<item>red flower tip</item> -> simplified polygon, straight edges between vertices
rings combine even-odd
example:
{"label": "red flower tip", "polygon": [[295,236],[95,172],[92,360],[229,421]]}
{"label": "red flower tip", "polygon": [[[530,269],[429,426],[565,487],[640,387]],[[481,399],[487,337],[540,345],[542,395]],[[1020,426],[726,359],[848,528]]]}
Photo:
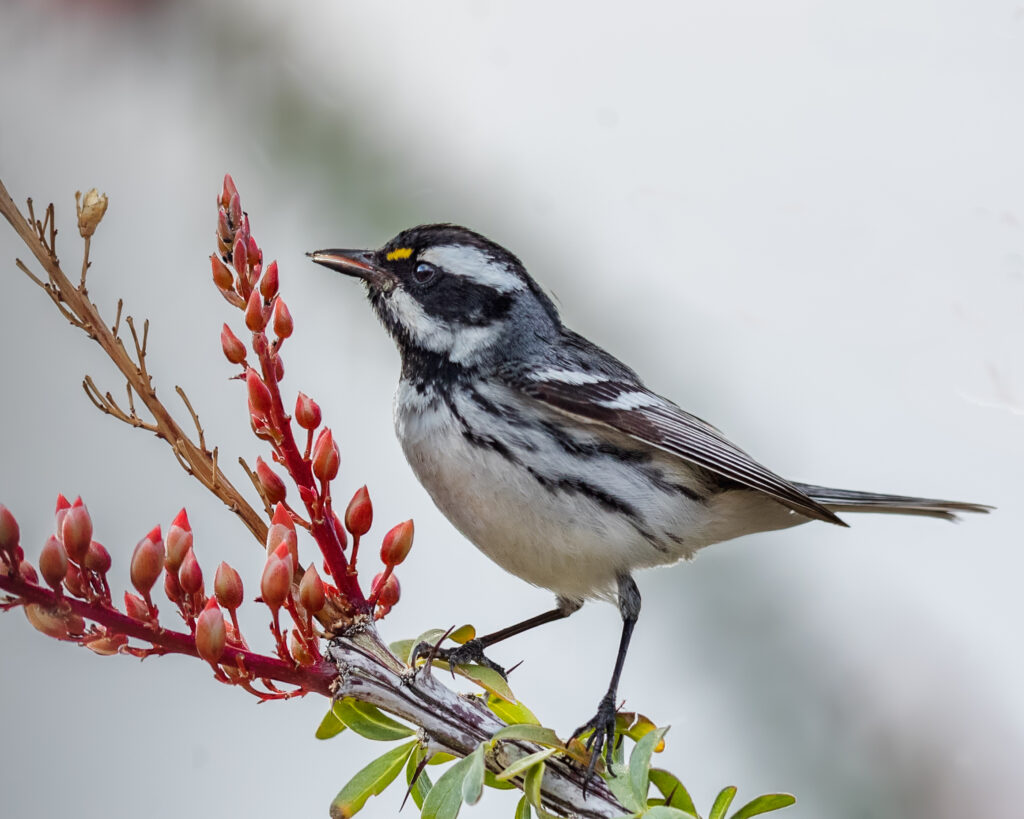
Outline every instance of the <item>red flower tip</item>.
{"label": "red flower tip", "polygon": [[108,551],[103,545],[96,541],[91,541],[85,556],[83,565],[86,569],[103,575],[107,573],[111,567],[112,563],[111,557]]}
{"label": "red flower tip", "polygon": [[371,528],[373,515],[372,503],[365,484],[354,495],[349,503],[345,513],[345,527],[355,536],[361,537]]}
{"label": "red flower tip", "polygon": [[281,478],[271,469],[261,457],[258,457],[256,464],[256,473],[268,503],[275,504],[283,502],[286,496],[287,489],[285,484]]}
{"label": "red flower tip", "polygon": [[149,593],[164,567],[165,556],[163,543],[160,537],[159,526],[138,543],[133,552],[130,567],[130,574],[132,585],[145,597]]}
{"label": "red flower tip", "polygon": [[148,605],[138,596],[126,591],[124,595],[125,612],[130,618],[141,621],[146,621],[150,619],[150,613]]}
{"label": "red flower tip", "polygon": [[261,578],[260,588],[263,601],[266,605],[275,610],[281,607],[289,593],[292,577],[291,560],[281,560],[277,555],[271,555],[266,562]]}
{"label": "red flower tip", "polygon": [[328,427],[320,435],[315,445],[312,458],[312,472],[320,480],[326,482],[332,480],[337,476],[340,465],[340,453],[334,442],[331,431]]}
{"label": "red flower tip", "polygon": [[324,585],[314,566],[310,565],[304,574],[299,586],[299,597],[301,605],[310,615],[314,615],[324,608],[326,601],[326,595]]}
{"label": "red flower tip", "polygon": [[267,321],[267,315],[264,309],[262,297],[258,291],[254,290],[249,297],[244,314],[245,323],[248,329],[254,332],[260,332],[265,329]]}
{"label": "red flower tip", "polygon": [[190,549],[186,554],[178,571],[178,581],[182,589],[186,594],[193,595],[200,593],[203,587],[203,576],[202,571],[194,554],[194,550]]}
{"label": "red flower tip", "polygon": [[211,262],[212,279],[217,287],[222,291],[229,292],[234,290],[235,284],[234,275],[231,270],[222,260],[217,254],[211,254],[210,258]]}
{"label": "red flower tip", "polygon": [[60,535],[68,555],[76,563],[81,565],[92,539],[93,527],[91,519],[85,506],[79,504],[65,510],[61,524]]}
{"label": "red flower tip", "polygon": [[10,555],[12,555],[20,540],[20,529],[14,516],[6,506],[0,504],[0,552]]}
{"label": "red flower tip", "polygon": [[172,526],[176,526],[190,532],[191,530],[191,526],[187,514],[186,509],[182,508],[172,521]]}
{"label": "red flower tip", "polygon": [[268,266],[264,272],[260,282],[260,292],[264,299],[268,302],[278,294],[279,286],[279,278],[278,265],[276,261],[272,261]]}
{"label": "red flower tip", "polygon": [[56,506],[55,511],[58,512],[64,509],[70,508],[71,504],[63,494],[59,494],[56,502]]}
{"label": "red flower tip", "polygon": [[233,364],[239,364],[245,361],[247,353],[246,347],[237,337],[226,323],[223,326],[220,337],[223,352],[227,360]]}
{"label": "red flower tip", "polygon": [[76,496],[75,501],[71,503],[72,508],[80,507],[84,506],[81,496]]}
{"label": "red flower tip", "polygon": [[68,571],[69,563],[64,547],[56,537],[51,535],[41,551],[39,559],[39,570],[47,584],[55,590],[59,589],[63,583]]}
{"label": "red flower tip", "polygon": [[165,567],[176,573],[180,568],[186,556],[193,547],[194,537],[188,524],[187,516],[184,520],[185,526],[179,525],[179,521],[184,513],[183,509],[169,527],[166,543]]}
{"label": "red flower tip", "polygon": [[294,329],[294,323],[289,310],[283,298],[279,297],[274,304],[273,317],[273,327],[275,335],[281,339],[288,338],[292,333]]}
{"label": "red flower tip", "polygon": [[225,562],[221,562],[216,572],[214,582],[214,591],[217,601],[226,609],[230,611],[237,609],[243,603],[244,595],[242,581],[237,571]]}
{"label": "red flower tip", "polygon": [[385,565],[395,566],[403,562],[411,549],[413,543],[414,527],[413,521],[410,519],[392,528],[384,537],[381,548],[381,558]]}
{"label": "red flower tip", "polygon": [[211,597],[196,621],[195,638],[196,649],[201,658],[211,663],[217,663],[223,655],[225,650],[227,633],[225,621],[215,599]]}
{"label": "red flower tip", "polygon": [[271,414],[273,401],[270,391],[257,372],[251,367],[246,370],[246,380],[250,412],[257,417],[266,419]]}
{"label": "red flower tip", "polygon": [[295,418],[300,427],[307,430],[314,430],[320,425],[322,417],[320,407],[313,399],[301,392],[299,392],[296,403],[295,414]]}
{"label": "red flower tip", "polygon": [[295,525],[291,515],[283,503],[278,502],[275,507],[272,519],[272,524],[280,524],[295,532]]}

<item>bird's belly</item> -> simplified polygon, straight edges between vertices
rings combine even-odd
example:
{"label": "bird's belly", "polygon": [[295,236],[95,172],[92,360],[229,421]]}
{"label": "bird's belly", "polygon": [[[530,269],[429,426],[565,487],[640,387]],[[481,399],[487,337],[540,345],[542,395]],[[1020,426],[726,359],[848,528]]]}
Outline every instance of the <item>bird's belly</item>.
{"label": "bird's belly", "polygon": [[[583,478],[553,480],[536,464],[537,451],[516,452],[498,443],[469,434],[456,416],[400,399],[396,411],[396,431],[412,469],[439,508],[452,524],[494,562],[526,581],[572,599],[612,596],[619,575],[640,567],[671,563],[693,553],[684,540],[671,532],[695,529],[687,517],[701,514],[703,507],[673,494],[653,492],[636,476],[635,485],[630,485],[626,466],[607,459],[590,465]],[[603,498],[596,487],[610,487],[629,497],[633,517],[614,507],[613,496]]]}

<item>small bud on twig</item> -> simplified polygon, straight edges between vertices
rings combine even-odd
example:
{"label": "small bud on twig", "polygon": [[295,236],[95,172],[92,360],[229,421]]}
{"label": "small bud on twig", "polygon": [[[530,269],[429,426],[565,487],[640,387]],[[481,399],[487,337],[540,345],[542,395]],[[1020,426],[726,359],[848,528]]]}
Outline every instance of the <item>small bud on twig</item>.
{"label": "small bud on twig", "polygon": [[283,502],[286,496],[287,490],[285,483],[265,462],[262,457],[258,457],[256,463],[256,471],[265,499],[271,505]]}
{"label": "small bud on twig", "polygon": [[125,611],[127,615],[133,619],[141,621],[146,621],[150,619],[150,611],[148,605],[139,597],[127,591],[124,594]]}
{"label": "small bud on twig", "polygon": [[215,254],[210,257],[211,261],[212,277],[215,284],[222,291],[234,291],[234,275],[220,257]]}
{"label": "small bud on twig", "polygon": [[244,593],[242,581],[237,571],[225,562],[221,562],[216,572],[214,582],[214,591],[219,604],[229,611],[236,609],[241,605],[244,599]]}
{"label": "small bud on twig", "polygon": [[194,550],[190,549],[186,554],[178,571],[178,581],[183,591],[189,595],[195,595],[201,592],[203,587],[203,576],[202,571],[194,554]]}
{"label": "small bud on twig", "polygon": [[257,417],[265,419],[271,415],[273,399],[270,392],[258,373],[251,367],[246,370],[246,379],[250,412]]}
{"label": "small bud on twig", "polygon": [[103,545],[96,541],[91,541],[83,562],[84,568],[102,575],[106,574],[111,567],[112,563],[111,557],[108,551]]}
{"label": "small bud on twig", "polygon": [[20,530],[17,522],[13,515],[7,507],[0,503],[0,553],[7,555],[13,564],[13,558],[14,550],[18,547],[20,538]]}
{"label": "small bud on twig", "polygon": [[299,586],[299,597],[301,605],[310,615],[314,615],[323,609],[326,602],[325,587],[314,566],[310,565],[304,574]]}
{"label": "small bud on twig", "polygon": [[414,532],[414,525],[412,520],[408,520],[392,528],[383,538],[381,549],[381,560],[386,565],[395,566],[403,562],[411,549]]}
{"label": "small bud on twig", "polygon": [[320,435],[314,447],[312,458],[312,472],[321,481],[331,481],[337,476],[340,465],[340,453],[334,441],[331,430],[327,428]]}
{"label": "small bud on twig", "polygon": [[186,512],[183,508],[175,518],[169,528],[166,539],[166,550],[165,565],[171,571],[177,573],[181,566],[186,556],[193,546],[194,539]]}
{"label": "small bud on twig", "polygon": [[85,506],[77,504],[66,510],[61,523],[60,535],[68,556],[75,562],[81,565],[91,542],[93,527],[91,519]]}
{"label": "small bud on twig", "polygon": [[223,326],[220,337],[223,351],[225,356],[230,363],[235,364],[241,363],[246,359],[247,351],[245,345],[237,338],[226,322]]}
{"label": "small bud on twig", "polygon": [[345,511],[345,526],[354,536],[361,537],[371,528],[373,515],[372,503],[365,484],[354,494]]}
{"label": "small bud on twig", "polygon": [[267,321],[267,315],[264,309],[262,297],[258,291],[254,290],[251,294],[247,302],[244,314],[245,323],[248,329],[255,333],[263,331],[265,329]]}
{"label": "small bud on twig", "polygon": [[224,653],[226,642],[226,623],[215,598],[211,597],[197,619],[195,633],[195,642],[197,651],[204,660],[215,664],[220,660]]}
{"label": "small bud on twig", "polygon": [[286,599],[289,593],[292,576],[291,560],[281,560],[275,553],[268,557],[262,574],[260,588],[263,602],[273,610],[279,609]]}
{"label": "small bud on twig", "polygon": [[321,424],[321,412],[320,408],[316,402],[308,396],[300,391],[296,403],[295,418],[300,427],[307,430],[314,430]]}
{"label": "small bud on twig", "polygon": [[261,278],[259,290],[264,299],[268,302],[277,295],[279,287],[279,278],[278,265],[276,261],[272,261]]}
{"label": "small bud on twig", "polygon": [[278,297],[274,305],[273,314],[273,327],[275,335],[281,339],[288,338],[292,333],[294,329],[294,323],[291,315],[282,297]]}
{"label": "small bud on twig", "polygon": [[51,535],[41,551],[39,558],[39,571],[48,585],[58,592],[67,574],[69,565],[67,554],[64,547],[56,537]]}
{"label": "small bud on twig", "polygon": [[78,219],[78,226],[80,234],[84,239],[92,236],[103,217],[108,205],[108,199],[106,195],[99,194],[96,188],[88,190],[83,198],[80,192],[76,192],[76,207]]}
{"label": "small bud on twig", "polygon": [[130,570],[131,582],[143,597],[147,597],[164,567],[165,554],[159,525],[144,538],[136,546],[131,559]]}

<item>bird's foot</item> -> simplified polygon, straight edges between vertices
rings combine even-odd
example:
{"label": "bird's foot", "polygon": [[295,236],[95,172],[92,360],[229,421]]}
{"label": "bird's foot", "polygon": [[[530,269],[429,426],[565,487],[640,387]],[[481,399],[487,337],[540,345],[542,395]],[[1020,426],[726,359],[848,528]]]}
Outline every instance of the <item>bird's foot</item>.
{"label": "bird's foot", "polygon": [[414,667],[418,658],[427,658],[428,662],[434,659],[439,659],[448,663],[453,675],[455,666],[472,663],[490,668],[498,673],[502,678],[507,680],[507,673],[503,667],[489,659],[484,653],[485,644],[479,639],[472,639],[460,645],[450,648],[441,648],[431,643],[421,642],[414,648],[411,661]]}
{"label": "bird's foot", "polygon": [[575,738],[589,730],[593,729],[593,733],[588,737],[585,743],[586,750],[591,753],[590,760],[585,773],[583,791],[585,797],[588,784],[594,775],[598,760],[604,755],[607,764],[610,770],[612,763],[612,755],[615,744],[616,712],[614,693],[610,691],[601,701],[595,716],[582,725],[573,732],[571,739]]}

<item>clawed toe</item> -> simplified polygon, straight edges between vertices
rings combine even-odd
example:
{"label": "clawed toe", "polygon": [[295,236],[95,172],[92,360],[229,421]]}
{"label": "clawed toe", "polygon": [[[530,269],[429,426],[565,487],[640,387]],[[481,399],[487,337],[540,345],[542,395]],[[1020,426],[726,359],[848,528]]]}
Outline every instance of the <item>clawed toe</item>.
{"label": "clawed toe", "polygon": [[447,662],[454,676],[454,666],[472,663],[490,668],[498,673],[502,678],[507,680],[507,673],[503,667],[489,659],[484,653],[485,644],[479,639],[472,639],[460,645],[450,648],[441,648],[426,642],[419,643],[414,649],[411,661],[414,666],[419,657],[425,657],[431,660],[436,658]]}
{"label": "clawed toe", "polygon": [[584,796],[590,781],[594,775],[598,760],[603,754],[609,769],[612,764],[612,755],[615,744],[616,710],[613,697],[609,694],[603,698],[594,717],[589,720],[574,731],[572,735],[573,739],[589,730],[594,729],[592,733],[585,743],[585,747],[591,754],[584,778]]}

